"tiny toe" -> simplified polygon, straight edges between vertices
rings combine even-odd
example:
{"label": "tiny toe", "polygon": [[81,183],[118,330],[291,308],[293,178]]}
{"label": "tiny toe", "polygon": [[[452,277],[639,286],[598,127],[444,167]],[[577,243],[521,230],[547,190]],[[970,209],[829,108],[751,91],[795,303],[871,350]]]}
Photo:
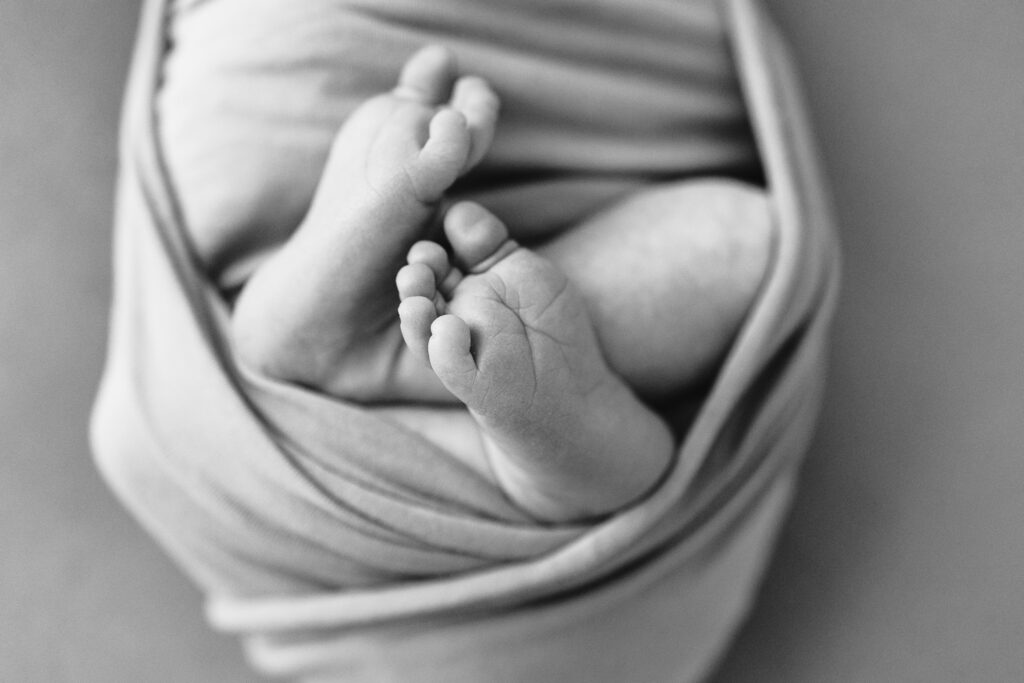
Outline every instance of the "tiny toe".
{"label": "tiny toe", "polygon": [[447,274],[438,284],[438,290],[442,298],[449,299],[451,298],[455,289],[459,284],[463,278],[462,272],[456,268],[451,268]]}
{"label": "tiny toe", "polygon": [[440,244],[429,240],[422,240],[414,243],[406,255],[408,264],[421,263],[426,265],[434,272],[437,283],[444,280],[451,268],[450,262],[446,251]]}
{"label": "tiny toe", "polygon": [[428,45],[415,53],[408,59],[403,68],[397,84],[393,91],[395,96],[434,106],[448,99],[456,73],[455,58],[451,51],[439,45]]}
{"label": "tiny toe", "polygon": [[431,119],[429,125],[429,137],[424,145],[423,154],[437,153],[442,151],[451,154],[459,152],[463,155],[467,152],[470,141],[468,137],[467,120],[463,113],[449,107],[443,107],[438,110]]}
{"label": "tiny toe", "polygon": [[414,244],[409,250],[407,259],[410,264],[417,263],[424,264],[430,268],[434,275],[434,282],[437,289],[444,299],[449,297],[462,278],[462,273],[458,269],[453,268],[447,253],[441,245],[432,241],[424,240]]}
{"label": "tiny toe", "polygon": [[461,113],[449,108],[442,108],[432,118],[429,125],[429,136],[420,153],[417,163],[416,175],[419,180],[416,190],[421,201],[436,202],[457,178],[463,168],[470,149],[470,140],[465,117]]}
{"label": "tiny toe", "polygon": [[471,336],[469,327],[463,320],[453,315],[444,315],[435,319],[430,327],[430,337],[427,345],[430,364],[441,381],[455,396],[463,400],[467,398],[477,373],[476,365],[471,353]]}
{"label": "tiny toe", "polygon": [[500,108],[499,98],[484,79],[473,76],[459,78],[455,85],[452,98],[452,107],[461,112],[466,118],[471,140],[471,148],[466,164],[467,169],[479,163],[489,149],[492,142]]}
{"label": "tiny toe", "polygon": [[480,205],[472,202],[461,202],[450,208],[445,217],[445,231],[457,259],[467,271],[477,273],[486,270],[518,248],[517,244],[509,238],[507,229],[499,219]]}
{"label": "tiny toe", "polygon": [[412,297],[424,297],[432,301],[437,291],[436,277],[434,271],[424,263],[412,263],[401,268],[396,277],[396,284],[401,301]]}
{"label": "tiny toe", "polygon": [[428,346],[431,327],[437,316],[436,308],[430,299],[422,297],[411,297],[402,301],[398,308],[401,333],[410,351],[416,358],[429,365]]}

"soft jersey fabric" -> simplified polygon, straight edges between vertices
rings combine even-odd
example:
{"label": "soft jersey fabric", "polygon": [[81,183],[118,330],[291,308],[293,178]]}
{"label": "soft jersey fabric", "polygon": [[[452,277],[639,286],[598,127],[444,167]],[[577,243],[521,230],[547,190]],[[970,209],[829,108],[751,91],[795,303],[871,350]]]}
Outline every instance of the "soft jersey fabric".
{"label": "soft jersey fabric", "polygon": [[435,41],[455,50],[463,71],[487,77],[499,94],[504,105],[495,144],[484,163],[461,186],[457,193],[485,191],[488,204],[519,233],[555,229],[642,183],[689,175],[756,176],[757,162],[719,10],[711,0],[303,0],[210,0],[179,3],[170,23],[171,49],[164,64],[159,106],[159,133],[192,241],[213,278],[225,289],[242,284],[259,257],[282,242],[296,227],[308,206],[334,133],[353,108],[372,95],[392,87],[402,62],[419,47]]}
{"label": "soft jersey fabric", "polygon": [[[224,301],[191,253],[197,230],[182,212],[153,109],[166,68],[166,0],[148,0],[126,103],[116,238],[114,303],[109,357],[93,419],[93,444],[99,469],[123,502],[206,594],[211,623],[244,639],[252,663],[263,672],[306,680],[472,682],[487,680],[592,682],[697,680],[721,652],[746,611],[783,515],[819,404],[827,335],[837,284],[836,246],[786,52],[752,0],[727,0],[725,16],[777,223],[775,255],[762,290],[666,476],[642,502],[588,525],[540,525],[512,507],[497,488],[442,450],[396,424],[387,414],[239,372],[226,337]],[[241,7],[210,0],[194,8]]]}

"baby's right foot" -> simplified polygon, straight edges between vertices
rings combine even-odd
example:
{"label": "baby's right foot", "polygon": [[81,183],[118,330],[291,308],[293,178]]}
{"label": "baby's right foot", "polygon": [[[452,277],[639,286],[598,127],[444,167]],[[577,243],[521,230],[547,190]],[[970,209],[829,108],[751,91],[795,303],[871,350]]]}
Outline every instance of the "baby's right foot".
{"label": "baby's right foot", "polygon": [[540,518],[559,521],[608,513],[636,500],[656,482],[672,458],[673,439],[666,425],[634,396],[630,389],[606,365],[582,298],[562,272],[549,261],[511,241],[502,222],[477,204],[463,203],[452,207],[445,219],[446,232],[461,270],[451,265],[442,247],[432,242],[419,242],[410,250],[409,264],[398,273],[402,331],[411,352],[429,364],[445,386],[466,405],[482,430],[492,468],[508,495],[525,509]]}
{"label": "baby's right foot", "polygon": [[452,54],[440,47],[427,47],[416,54],[406,63],[396,88],[365,103],[350,116],[338,134],[310,212],[292,239],[256,271],[241,293],[233,313],[233,338],[239,359],[274,378],[314,387],[343,398],[358,400],[430,399],[451,398],[430,371],[409,359],[398,328],[393,279],[410,244],[422,237],[445,190],[486,153],[494,132],[499,101],[483,79],[456,76]]}

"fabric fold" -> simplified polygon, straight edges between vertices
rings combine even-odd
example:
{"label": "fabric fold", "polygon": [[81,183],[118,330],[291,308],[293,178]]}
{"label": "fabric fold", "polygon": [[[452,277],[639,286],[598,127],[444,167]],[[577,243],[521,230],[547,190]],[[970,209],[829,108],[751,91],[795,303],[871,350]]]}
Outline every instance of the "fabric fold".
{"label": "fabric fold", "polygon": [[541,525],[518,510],[486,475],[378,412],[258,378],[235,365],[225,331],[225,306],[194,255],[156,131],[156,104],[168,41],[168,0],[147,0],[125,106],[115,250],[115,283],[108,362],[91,425],[97,464],[121,500],[208,595],[208,616],[214,627],[243,637],[253,664],[266,673],[312,680],[478,681],[501,671],[502,680],[692,680],[707,672],[747,610],[793,490],[797,468],[809,444],[822,389],[828,328],[837,293],[839,264],[827,199],[791,64],[775,30],[755,0],[729,0],[721,6],[778,228],[770,274],[683,442],[672,470],[644,500],[605,519],[574,525]]}

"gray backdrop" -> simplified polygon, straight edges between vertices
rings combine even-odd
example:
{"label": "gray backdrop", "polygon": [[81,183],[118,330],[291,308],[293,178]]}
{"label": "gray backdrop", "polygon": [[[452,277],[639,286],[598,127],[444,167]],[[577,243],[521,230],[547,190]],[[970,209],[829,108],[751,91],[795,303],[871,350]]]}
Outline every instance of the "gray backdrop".
{"label": "gray backdrop", "polygon": [[[836,326],[833,375],[822,425],[793,513],[755,612],[716,680],[791,683],[830,681],[1024,681],[1024,349],[1024,7],[1019,0],[772,0],[777,15],[796,48],[835,193],[846,257],[845,289]],[[211,635],[202,624],[199,596],[113,501],[90,466],[85,425],[103,354],[109,275],[108,249],[117,113],[138,8],[128,0],[2,0],[0,7],[0,681],[151,682],[252,680],[233,642]]]}

